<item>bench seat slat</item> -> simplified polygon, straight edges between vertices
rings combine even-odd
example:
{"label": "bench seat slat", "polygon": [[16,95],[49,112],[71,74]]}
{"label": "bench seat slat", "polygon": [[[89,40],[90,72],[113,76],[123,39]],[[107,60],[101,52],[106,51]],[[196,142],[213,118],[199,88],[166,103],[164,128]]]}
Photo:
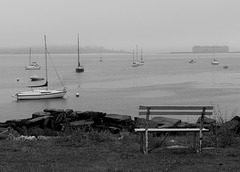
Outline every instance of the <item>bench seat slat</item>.
{"label": "bench seat slat", "polygon": [[211,105],[141,105],[140,107],[139,105],[139,110],[147,110],[149,108],[152,110],[202,110],[204,106],[206,109],[207,110],[213,110],[213,106]]}
{"label": "bench seat slat", "polygon": [[[150,111],[150,115],[200,115],[203,113],[200,111]],[[145,116],[147,115],[147,111],[139,111],[139,115],[142,115],[140,116],[145,115]],[[207,111],[206,110],[205,115],[212,115],[212,112]]]}
{"label": "bench seat slat", "polygon": [[[165,132],[198,132],[201,130],[198,128],[160,128],[162,129],[158,128],[148,128],[149,133],[150,132],[152,131],[152,132],[156,131]],[[145,131],[145,128],[137,128],[136,127],[135,132],[141,132]],[[209,129],[203,128],[202,131],[209,131]]]}

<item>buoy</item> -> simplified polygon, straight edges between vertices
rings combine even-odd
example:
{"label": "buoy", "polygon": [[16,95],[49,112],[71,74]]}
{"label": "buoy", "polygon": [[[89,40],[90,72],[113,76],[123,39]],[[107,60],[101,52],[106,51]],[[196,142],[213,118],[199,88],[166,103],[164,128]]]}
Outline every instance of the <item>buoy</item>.
{"label": "buoy", "polygon": [[19,78],[17,78],[17,81],[19,81]]}
{"label": "buoy", "polygon": [[79,93],[76,93],[76,97],[79,97]]}

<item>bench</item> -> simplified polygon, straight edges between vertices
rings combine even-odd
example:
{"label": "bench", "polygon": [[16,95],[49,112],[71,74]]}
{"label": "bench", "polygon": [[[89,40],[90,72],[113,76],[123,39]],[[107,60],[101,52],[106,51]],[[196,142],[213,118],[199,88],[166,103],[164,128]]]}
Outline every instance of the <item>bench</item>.
{"label": "bench", "polygon": [[[139,116],[146,116],[146,121],[145,128],[137,128],[136,127],[135,132],[141,132],[141,143],[140,147],[141,151],[145,154],[148,154],[149,150],[148,145],[149,145],[148,136],[148,132],[195,132],[193,133],[199,132],[199,153],[203,152],[202,151],[202,142],[203,132],[208,131],[210,130],[203,128],[204,120],[204,116],[207,115],[212,115],[213,113],[213,106],[211,105],[141,105],[143,106],[139,106]],[[148,126],[149,118],[153,115],[183,115],[187,116],[190,115],[201,116],[199,128],[149,128]],[[143,135],[145,132],[145,140]]]}

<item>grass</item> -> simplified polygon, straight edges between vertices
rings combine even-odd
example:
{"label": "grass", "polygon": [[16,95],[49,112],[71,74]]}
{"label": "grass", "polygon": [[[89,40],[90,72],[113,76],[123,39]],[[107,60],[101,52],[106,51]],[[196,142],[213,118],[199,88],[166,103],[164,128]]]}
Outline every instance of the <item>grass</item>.
{"label": "grass", "polygon": [[[216,171],[238,171],[240,167],[240,147],[238,146],[240,142],[239,137],[231,136],[235,138],[230,145],[228,144],[223,148],[221,147],[213,149],[205,149],[202,154],[198,154],[194,151],[187,148],[176,149],[156,148],[148,155],[143,155],[139,150],[139,136],[135,134],[125,133],[122,138],[109,132],[98,132],[93,130],[87,131],[79,129],[65,133],[58,133],[59,137],[55,137],[48,139],[26,140],[1,140],[0,145],[0,172],[22,171],[26,172],[47,171],[73,171],[106,172],[137,171],[135,172],[147,171],[151,172],[156,171]],[[173,145],[182,145],[189,146],[192,138],[191,135],[179,135],[177,136],[170,136],[163,142],[162,147]],[[204,137],[205,146],[212,146],[211,133]],[[157,144],[163,137],[152,137],[151,139]]]}
{"label": "grass", "polygon": [[[222,127],[218,132],[214,132],[204,133],[203,143],[205,148],[201,154],[196,153],[196,151],[191,149],[192,143],[192,134],[186,134],[170,135],[167,137],[163,134],[156,137],[152,133],[150,136],[150,147],[156,147],[147,155],[140,153],[140,139],[138,134],[130,133],[112,134],[106,131],[99,132],[90,128],[78,129],[73,130],[68,128],[63,132],[55,132],[51,130],[45,130],[37,128],[31,128],[26,135],[39,137],[38,139],[30,140],[25,139],[19,140],[12,139],[8,140],[4,139],[0,140],[0,172],[40,172],[44,171],[51,172],[69,172],[73,171],[100,172],[158,172],[162,171],[187,172],[203,172],[212,172],[239,171],[240,167],[240,136],[234,134],[226,128]],[[219,108],[214,112],[218,125],[222,126],[223,123],[227,121],[226,117],[227,111],[223,114]],[[183,146],[186,148],[165,148],[173,145]],[[53,136],[46,139],[40,135]],[[234,111],[232,117],[238,112]]]}

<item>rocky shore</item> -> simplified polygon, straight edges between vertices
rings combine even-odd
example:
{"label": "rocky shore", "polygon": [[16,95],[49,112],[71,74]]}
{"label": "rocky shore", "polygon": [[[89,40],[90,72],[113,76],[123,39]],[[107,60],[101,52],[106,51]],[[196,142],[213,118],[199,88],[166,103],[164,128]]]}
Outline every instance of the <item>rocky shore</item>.
{"label": "rocky shore", "polygon": [[[33,113],[31,118],[23,119],[19,119],[9,120],[5,122],[0,123],[0,138],[8,137],[4,133],[9,133],[14,137],[21,135],[28,136],[36,136],[36,137],[40,135],[51,136],[58,132],[62,132],[69,128],[73,129],[82,128],[88,130],[89,128],[94,129],[100,131],[105,131],[107,130],[114,134],[118,134],[121,132],[134,132],[134,128],[140,128],[144,127],[146,122],[144,118],[140,118],[136,117],[133,120],[132,117],[127,115],[113,114],[107,114],[102,112],[88,111],[83,112],[81,111],[75,111],[71,109],[45,109],[41,112],[37,112]],[[195,128],[199,126],[199,120],[195,123],[190,123],[184,122],[179,119],[168,118],[162,117],[155,117],[149,121],[149,128]],[[240,116],[235,116],[235,117],[219,126],[215,120],[210,118],[205,117],[204,123],[204,127],[213,130],[221,130],[222,126],[230,130],[236,134],[240,134]]]}

